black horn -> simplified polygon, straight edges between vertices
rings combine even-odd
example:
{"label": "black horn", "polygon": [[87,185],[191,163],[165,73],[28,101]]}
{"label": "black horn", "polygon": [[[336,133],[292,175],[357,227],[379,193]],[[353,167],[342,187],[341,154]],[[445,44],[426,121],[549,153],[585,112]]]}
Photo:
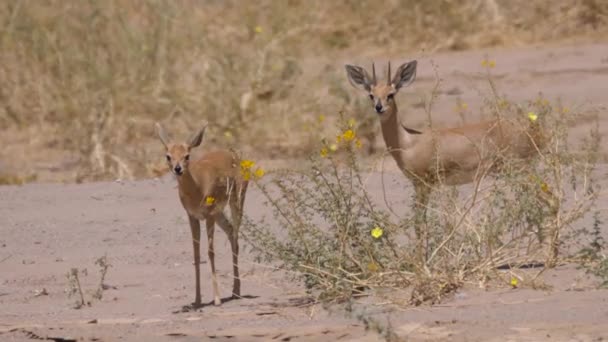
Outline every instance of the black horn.
{"label": "black horn", "polygon": [[372,63],[372,81],[375,86],[376,83],[376,77],[375,66],[373,62]]}

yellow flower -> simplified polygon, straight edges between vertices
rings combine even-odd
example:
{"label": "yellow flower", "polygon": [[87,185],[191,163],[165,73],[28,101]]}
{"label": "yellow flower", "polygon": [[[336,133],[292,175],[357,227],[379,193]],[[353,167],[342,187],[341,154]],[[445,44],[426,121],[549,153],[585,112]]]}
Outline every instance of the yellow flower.
{"label": "yellow flower", "polygon": [[378,270],[379,269],[377,264],[376,263],[372,261],[373,262],[369,262],[367,266],[368,271],[373,272],[377,272]]}
{"label": "yellow flower", "polygon": [[336,144],[332,144],[329,146],[329,150],[333,152],[337,151],[338,147]]}
{"label": "yellow flower", "polygon": [[569,113],[570,109],[568,107],[564,107],[562,110],[563,113],[565,114]]}
{"label": "yellow flower", "polygon": [[318,116],[318,121],[319,123],[323,123],[325,120],[325,115],[322,114]]}
{"label": "yellow flower", "polygon": [[259,26],[255,26],[254,31],[259,34],[263,32],[263,31],[262,27],[258,25]]}
{"label": "yellow flower", "polygon": [[514,288],[518,287],[518,283],[519,283],[518,279],[515,277],[511,277],[510,284],[513,288]]}
{"label": "yellow flower", "polygon": [[250,160],[245,159],[240,162],[241,170],[241,174],[243,178],[243,179],[247,181],[251,179],[252,174],[251,169],[255,164],[255,162]]}
{"label": "yellow flower", "polygon": [[544,98],[539,98],[534,101],[535,105],[543,107],[547,107],[550,106],[549,100]]}
{"label": "yellow flower", "polygon": [[370,233],[373,238],[378,239],[383,235],[383,229],[377,226],[373,228]]}
{"label": "yellow flower", "polygon": [[351,141],[355,138],[355,134],[353,130],[351,129],[347,129],[342,135],[342,139],[345,141]]}
{"label": "yellow flower", "polygon": [[544,182],[541,182],[540,187],[543,192],[548,193],[550,192],[548,184]]}
{"label": "yellow flower", "polygon": [[320,152],[320,156],[323,158],[327,157],[328,153],[328,149],[326,147],[322,147],[324,148],[321,148]]}
{"label": "yellow flower", "polygon": [[212,196],[207,196],[205,200],[206,205],[209,206],[213,205],[215,202],[215,198]]}
{"label": "yellow flower", "polygon": [[355,144],[355,145],[359,150],[362,146],[362,143],[360,139],[356,139]]}
{"label": "yellow flower", "polygon": [[255,177],[258,179],[262,178],[265,174],[265,173],[264,169],[260,168],[258,168],[254,173]]}
{"label": "yellow flower", "polygon": [[356,123],[355,119],[352,118],[348,120],[348,125],[350,128],[354,127]]}
{"label": "yellow flower", "polygon": [[228,130],[224,132],[224,136],[228,138],[231,138],[233,136],[231,131]]}
{"label": "yellow flower", "polygon": [[254,166],[255,164],[256,163],[250,160],[242,160],[240,163],[241,168],[244,170],[248,170]]}
{"label": "yellow flower", "polygon": [[528,115],[529,121],[530,119],[533,123],[534,122],[538,119],[538,115],[537,114],[533,112],[529,112]]}
{"label": "yellow flower", "polygon": [[251,173],[250,169],[243,169],[241,170],[241,174],[243,178],[243,179],[247,181],[251,179]]}
{"label": "yellow flower", "polygon": [[468,108],[468,104],[463,102],[461,103],[459,103],[455,106],[454,111],[459,112],[463,112],[467,110]]}
{"label": "yellow flower", "polygon": [[490,68],[494,68],[496,65],[495,61],[494,60],[490,60],[484,59],[481,63],[482,67]]}

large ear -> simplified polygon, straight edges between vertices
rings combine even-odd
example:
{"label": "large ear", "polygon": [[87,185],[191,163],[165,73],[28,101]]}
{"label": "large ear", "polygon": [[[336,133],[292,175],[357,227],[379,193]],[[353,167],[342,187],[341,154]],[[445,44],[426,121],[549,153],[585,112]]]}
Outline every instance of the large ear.
{"label": "large ear", "polygon": [[208,124],[207,122],[204,122],[201,128],[197,132],[193,134],[189,141],[189,148],[193,148],[198,146],[201,144],[204,134],[205,131]]}
{"label": "large ear", "polygon": [[349,81],[354,87],[363,89],[367,91],[371,91],[371,86],[375,84],[375,77],[371,79],[369,75],[365,69],[359,66],[349,65],[345,65],[346,70]]}
{"label": "large ear", "polygon": [[415,79],[416,75],[417,61],[413,59],[413,61],[406,63],[402,64],[397,70],[392,80],[392,84],[397,90],[412,83]]}
{"label": "large ear", "polygon": [[166,149],[168,145],[170,140],[168,135],[166,131],[162,125],[158,122],[156,122],[155,125],[156,131],[159,138],[165,147]]}

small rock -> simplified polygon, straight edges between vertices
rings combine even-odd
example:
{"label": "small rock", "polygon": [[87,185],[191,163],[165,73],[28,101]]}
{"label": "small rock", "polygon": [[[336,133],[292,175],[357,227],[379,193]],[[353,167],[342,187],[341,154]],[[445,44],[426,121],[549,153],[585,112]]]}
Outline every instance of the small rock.
{"label": "small rock", "polygon": [[465,293],[463,292],[459,292],[455,294],[455,298],[458,299],[465,299],[469,296]]}
{"label": "small rock", "polygon": [[41,289],[43,290],[35,290],[34,293],[34,297],[45,296],[49,295],[48,294],[48,290],[47,292],[46,288]]}

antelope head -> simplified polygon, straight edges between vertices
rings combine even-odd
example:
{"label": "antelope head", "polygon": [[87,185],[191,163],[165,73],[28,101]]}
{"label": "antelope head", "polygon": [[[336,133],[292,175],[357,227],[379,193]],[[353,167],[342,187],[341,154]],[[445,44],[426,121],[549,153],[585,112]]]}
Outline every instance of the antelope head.
{"label": "antelope head", "polygon": [[410,84],[414,81],[416,74],[417,61],[415,60],[400,65],[395,74],[391,79],[391,66],[389,61],[388,66],[388,75],[386,84],[378,84],[375,70],[375,66],[372,62],[372,76],[370,77],[366,70],[362,67],[353,65],[346,65],[347,76],[353,86],[367,92],[372,102],[374,109],[382,121],[388,120],[390,116],[396,114],[396,108],[394,96],[401,88]]}
{"label": "antelope head", "polygon": [[186,142],[177,143],[170,140],[169,135],[161,124],[157,122],[155,125],[157,134],[166,149],[166,160],[171,172],[177,176],[180,176],[187,172],[190,160],[190,151],[201,144],[206,127],[206,123],[202,128],[193,134],[190,139]]}

